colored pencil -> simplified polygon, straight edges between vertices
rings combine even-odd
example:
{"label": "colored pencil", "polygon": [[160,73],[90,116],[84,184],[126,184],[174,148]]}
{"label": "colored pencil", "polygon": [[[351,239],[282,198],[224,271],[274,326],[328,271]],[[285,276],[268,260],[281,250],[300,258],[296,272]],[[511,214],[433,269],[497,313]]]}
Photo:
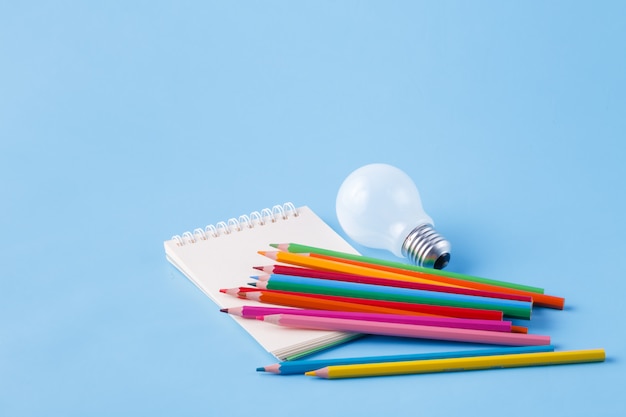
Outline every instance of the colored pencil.
{"label": "colored pencil", "polygon": [[355,265],[348,263],[344,259],[330,260],[313,257],[309,254],[301,253],[296,254],[294,253],[278,251],[258,251],[258,253],[271,259],[282,263],[326,271],[340,272],[373,277],[415,282],[436,285],[440,285],[456,287],[467,287],[464,282],[461,285],[444,282],[446,280],[436,280],[412,276],[403,271],[397,272],[384,271],[370,266],[365,266]]}
{"label": "colored pencil", "polygon": [[365,263],[374,264],[409,270],[454,278],[462,280],[487,284],[502,287],[506,287],[536,293],[544,293],[544,289],[536,287],[474,276],[442,270],[437,270],[401,262],[392,261],[335,251],[322,248],[294,243],[281,243],[279,244],[270,244],[270,246],[280,250],[292,253],[307,253],[324,255],[336,258],[341,258],[350,260],[354,260]]}
{"label": "colored pencil", "polygon": [[[388,272],[401,273],[414,277],[430,279],[434,281],[439,281],[447,283],[451,285],[464,286],[469,288],[480,289],[490,291],[510,293],[531,296],[537,305],[557,309],[564,309],[564,298],[531,291],[521,290],[514,288],[497,286],[478,282],[466,281],[455,278],[433,274],[429,272],[421,272],[381,265],[366,263],[355,260],[336,258],[325,255],[312,253],[304,256],[307,256],[322,260],[340,262],[344,262],[351,265],[366,267]],[[429,271],[439,271],[441,270],[429,269]]]}
{"label": "colored pencil", "polygon": [[315,297],[299,294],[274,291],[260,291],[245,291],[239,292],[237,296],[241,298],[262,303],[290,307],[310,309],[316,309],[340,311],[367,312],[386,314],[429,315],[425,313],[396,309],[382,306],[362,304],[324,298]]}
{"label": "colored pencil", "polygon": [[376,356],[345,358],[285,361],[257,368],[257,372],[266,372],[283,375],[304,374],[305,372],[314,371],[328,366],[366,364],[377,363],[397,362],[468,357],[541,352],[547,352],[554,351],[554,346],[550,345],[542,345],[540,346],[502,347],[455,351],[435,352],[398,355]]}
{"label": "colored pencil", "polygon": [[274,274],[295,276],[351,282],[376,285],[384,285],[393,287],[406,288],[448,293],[469,295],[529,302],[532,302],[532,296],[480,290],[469,288],[454,287],[388,279],[336,272],[316,270],[314,269],[275,264],[277,265],[257,266],[253,269],[261,270],[267,274],[256,277],[260,280],[265,280]]}
{"label": "colored pencil", "polygon": [[482,309],[502,311],[506,316],[524,319],[531,319],[532,304],[523,302],[508,300],[501,300],[452,294],[439,293],[408,289],[378,286],[363,284],[302,278],[299,282],[292,282],[285,280],[274,279],[253,283],[258,289],[270,289],[310,294],[318,294],[382,300],[445,306]]}
{"label": "colored pencil", "polygon": [[279,274],[270,274],[261,276],[251,276],[251,278],[267,283],[267,285],[278,282],[283,283],[291,283],[305,285],[311,285],[323,287],[341,288],[350,291],[373,291],[386,294],[406,295],[426,297],[438,300],[463,301],[488,304],[498,306],[505,306],[525,308],[529,310],[532,308],[531,300],[527,300],[523,301],[454,293],[425,290],[421,289],[392,286],[381,284],[367,283],[342,280],[335,280]]}
{"label": "colored pencil", "polygon": [[550,345],[550,337],[541,335],[499,332],[479,330],[449,328],[396,323],[390,323],[345,319],[302,316],[282,314],[259,317],[260,320],[287,327],[304,329],[327,330],[379,335],[437,340],[516,346],[541,345]]}
{"label": "colored pencil", "polygon": [[[532,297],[534,304],[539,306],[562,310],[564,307],[565,299],[561,297],[506,287],[502,287],[476,282],[465,281],[454,278],[443,276],[437,276],[433,274],[408,270],[404,270],[404,274],[413,277],[430,279],[436,282],[441,281],[452,285],[463,286],[470,288],[481,290],[523,295]],[[339,258],[333,258],[325,255],[313,254],[307,255],[320,260],[343,262],[355,266],[359,266],[370,267],[381,271],[394,272],[403,271],[402,269],[379,265],[364,263],[354,260],[342,260]],[[432,269],[432,271],[440,271],[438,270]]]}
{"label": "colored pencil", "polygon": [[397,362],[388,362],[364,364],[328,366],[318,370],[306,372],[304,375],[330,379],[379,376],[432,373],[455,371],[480,370],[506,368],[568,364],[598,362],[604,361],[606,356],[604,349],[589,349],[583,350],[510,354],[490,356],[481,356],[462,358],[435,359]]}
{"label": "colored pencil", "polygon": [[394,323],[400,323],[444,327],[483,330],[506,332],[510,332],[513,324],[509,321],[502,321],[438,317],[412,316],[408,315],[359,312],[353,312],[326,310],[310,309],[303,309],[250,306],[239,306],[241,307],[224,308],[219,311],[246,318],[256,318],[261,316],[279,314],[304,315],[304,316],[338,318]]}
{"label": "colored pencil", "polygon": [[310,253],[295,253],[275,251],[259,251],[260,254],[282,263],[315,269],[341,272],[374,277],[400,280],[438,285],[444,285],[524,295],[532,297],[534,305],[559,309],[563,309],[564,303],[564,298],[509,288],[474,282],[436,275],[373,264],[360,264],[356,261],[339,258],[330,258],[326,256]]}
{"label": "colored pencil", "polygon": [[[438,306],[385,301],[309,294],[305,296],[295,293],[271,290],[260,290],[256,288],[244,287],[219,290],[239,298],[248,299],[266,304],[293,307],[301,309],[317,309],[324,310],[366,312],[431,317],[441,317],[499,321],[503,320],[502,312],[494,310],[486,310]],[[517,333],[528,333],[528,327],[516,325],[511,325],[511,331]]]}
{"label": "colored pencil", "polygon": [[501,311],[493,310],[474,309],[432,305],[407,303],[358,298],[333,296],[317,294],[307,294],[270,290],[260,290],[256,288],[240,287],[232,289],[223,289],[219,291],[241,298],[248,299],[270,304],[301,308],[322,309],[345,311],[358,311],[413,315],[437,316],[494,320],[503,320],[503,315]]}

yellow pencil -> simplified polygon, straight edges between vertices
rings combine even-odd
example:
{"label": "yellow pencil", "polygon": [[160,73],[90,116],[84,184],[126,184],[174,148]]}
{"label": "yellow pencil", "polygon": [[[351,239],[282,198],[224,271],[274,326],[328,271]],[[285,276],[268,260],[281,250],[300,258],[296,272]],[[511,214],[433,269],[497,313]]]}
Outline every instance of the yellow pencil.
{"label": "yellow pencil", "polygon": [[594,362],[601,362],[605,360],[605,349],[588,349],[580,350],[553,352],[544,352],[459,358],[424,360],[411,361],[329,366],[315,371],[306,372],[305,375],[329,379],[413,374],[490,369],[520,367],[579,363]]}

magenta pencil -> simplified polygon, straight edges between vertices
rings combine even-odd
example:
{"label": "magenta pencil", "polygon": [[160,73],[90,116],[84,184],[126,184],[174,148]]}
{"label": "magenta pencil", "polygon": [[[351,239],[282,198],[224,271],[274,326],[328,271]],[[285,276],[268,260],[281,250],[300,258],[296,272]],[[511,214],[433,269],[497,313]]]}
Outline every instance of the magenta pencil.
{"label": "magenta pencil", "polygon": [[472,329],[505,332],[511,332],[513,324],[509,321],[502,321],[456,318],[417,316],[394,314],[342,311],[286,308],[253,306],[241,306],[243,307],[225,308],[220,311],[246,318],[257,318],[261,316],[280,314],[284,314],[317,317],[335,318],[392,323],[398,323],[466,329]]}
{"label": "magenta pencil", "polygon": [[255,266],[254,268],[264,272],[268,275],[260,275],[256,277],[260,281],[269,279],[271,274],[278,274],[339,281],[404,288],[449,293],[502,299],[519,301],[532,302],[532,296],[516,294],[511,294],[467,288],[455,287],[406,281],[379,278],[339,272],[318,270],[300,267],[296,267],[281,265]]}
{"label": "magenta pencil", "polygon": [[480,330],[451,328],[398,323],[379,322],[347,319],[322,317],[302,316],[286,314],[279,314],[260,317],[258,319],[282,326],[302,329],[339,331],[378,335],[452,341],[500,345],[519,346],[550,345],[550,336]]}

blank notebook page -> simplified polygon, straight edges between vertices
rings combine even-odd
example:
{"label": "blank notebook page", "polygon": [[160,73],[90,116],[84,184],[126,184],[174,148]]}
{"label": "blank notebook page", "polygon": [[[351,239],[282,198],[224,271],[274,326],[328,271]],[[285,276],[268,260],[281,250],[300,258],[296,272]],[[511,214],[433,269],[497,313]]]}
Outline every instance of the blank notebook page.
{"label": "blank notebook page", "polygon": [[[252,267],[276,263],[256,251],[275,250],[268,244],[294,242],[356,254],[352,247],[309,208],[305,206],[296,209],[290,202],[286,204],[235,218],[176,236],[164,242],[166,258],[221,308],[234,307],[245,305],[267,305],[221,293],[219,289],[242,287],[251,281],[250,276],[260,273]],[[284,328],[260,321],[230,316],[238,323],[262,346],[281,361],[349,339],[349,334],[335,332]]]}

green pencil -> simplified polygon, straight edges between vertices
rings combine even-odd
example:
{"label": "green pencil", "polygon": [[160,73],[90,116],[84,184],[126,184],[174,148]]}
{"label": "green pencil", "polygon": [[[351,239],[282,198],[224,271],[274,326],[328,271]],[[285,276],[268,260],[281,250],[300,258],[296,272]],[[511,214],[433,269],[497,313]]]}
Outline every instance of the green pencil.
{"label": "green pencil", "polygon": [[452,298],[444,298],[435,293],[431,296],[425,295],[426,291],[422,292],[414,291],[416,295],[411,295],[407,292],[396,294],[381,290],[381,291],[350,288],[330,284],[326,285],[314,285],[302,283],[278,281],[269,279],[269,281],[260,281],[249,284],[261,289],[275,290],[309,294],[315,294],[337,296],[420,304],[501,311],[504,315],[515,318],[531,319],[532,303],[519,301],[497,302],[503,300],[487,300],[483,301],[481,297],[460,296]]}
{"label": "green pencil", "polygon": [[544,294],[544,289],[521,284],[479,277],[458,273],[422,267],[405,263],[394,261],[390,261],[376,258],[336,251],[294,243],[286,243],[276,244],[274,243],[269,245],[280,250],[292,253],[311,253],[377,265],[379,265],[442,276],[473,282],[521,290],[540,294]]}

